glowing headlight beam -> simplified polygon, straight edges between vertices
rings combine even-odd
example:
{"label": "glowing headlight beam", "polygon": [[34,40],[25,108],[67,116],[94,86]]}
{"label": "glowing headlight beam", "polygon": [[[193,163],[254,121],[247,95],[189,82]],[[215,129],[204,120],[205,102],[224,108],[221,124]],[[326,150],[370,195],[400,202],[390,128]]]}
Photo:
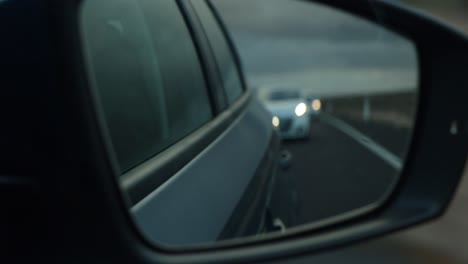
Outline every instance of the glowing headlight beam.
{"label": "glowing headlight beam", "polygon": [[280,119],[276,116],[275,115],[272,119],[272,123],[274,127],[278,127],[280,124]]}
{"label": "glowing headlight beam", "polygon": [[311,105],[311,106],[314,111],[318,111],[321,110],[322,104],[320,100],[318,99],[314,99]]}
{"label": "glowing headlight beam", "polygon": [[306,113],[307,109],[307,107],[305,103],[301,103],[297,105],[295,109],[295,114],[300,117],[301,116],[302,116]]}

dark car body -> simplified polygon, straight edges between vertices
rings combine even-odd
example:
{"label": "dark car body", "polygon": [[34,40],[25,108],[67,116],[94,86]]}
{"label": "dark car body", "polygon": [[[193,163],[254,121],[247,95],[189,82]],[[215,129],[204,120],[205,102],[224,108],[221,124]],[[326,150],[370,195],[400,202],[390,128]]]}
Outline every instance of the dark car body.
{"label": "dark car body", "polygon": [[[108,132],[123,173],[120,179],[131,200],[131,209],[138,227],[144,235],[156,242],[177,246],[257,234],[265,230],[266,216],[276,172],[279,149],[279,142],[273,131],[270,114],[250,95],[242,76],[240,65],[229,38],[213,10],[203,1],[186,1],[182,3],[159,1],[155,3],[132,1],[102,1],[98,3],[91,2],[83,7],[83,35],[88,64],[87,68],[101,101]],[[186,153],[191,160],[181,160],[167,158],[169,165],[161,164],[160,160],[175,150]],[[115,59],[127,52],[134,58],[139,58],[134,67],[142,67],[133,75],[130,58]],[[192,147],[190,137],[205,137],[205,145]],[[150,8],[165,10],[169,15],[153,14]],[[133,86],[142,90],[141,94],[131,94],[127,91]],[[150,112],[156,119],[157,127],[151,127],[147,124],[155,121],[145,112]],[[185,85],[191,84],[194,92],[184,94]],[[150,135],[159,135],[143,142],[146,132]],[[195,81],[207,76],[204,86]],[[196,54],[180,54],[184,49]],[[148,97],[154,97],[154,102],[146,103]],[[201,68],[189,67],[191,59],[195,65]],[[126,77],[120,79],[115,75],[120,73]],[[147,145],[156,144],[157,148],[151,148]],[[223,126],[223,131],[219,130],[215,126]],[[137,131],[127,131],[137,126]],[[207,130],[210,135],[200,135]],[[155,60],[148,59],[154,53]],[[128,116],[133,109],[137,112]]]}
{"label": "dark car body", "polygon": [[[240,65],[228,36],[211,8],[203,1],[186,1],[180,4],[170,1],[145,2],[131,1],[84,2],[82,13],[82,35],[85,46],[88,73],[100,100],[107,130],[122,173],[120,179],[129,196],[132,212],[139,228],[148,238],[159,243],[179,246],[183,245],[214,242],[218,240],[258,234],[266,230],[266,217],[277,168],[279,143],[271,124],[271,116],[256,99],[250,95],[242,76]],[[191,160],[176,160],[166,159],[169,165],[160,163],[161,158],[175,152],[186,152]],[[192,138],[205,138],[205,145],[195,147],[191,146]],[[223,132],[213,131],[213,127],[218,126],[222,119]],[[211,132],[203,135],[203,130]]]}

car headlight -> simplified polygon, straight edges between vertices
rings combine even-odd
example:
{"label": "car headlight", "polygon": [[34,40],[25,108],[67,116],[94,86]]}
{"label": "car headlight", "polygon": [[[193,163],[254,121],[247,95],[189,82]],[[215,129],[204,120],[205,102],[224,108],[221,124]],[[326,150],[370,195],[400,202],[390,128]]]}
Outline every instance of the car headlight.
{"label": "car headlight", "polygon": [[298,117],[302,116],[306,113],[307,109],[307,107],[305,103],[300,103],[296,106],[295,111],[295,113]]}
{"label": "car headlight", "polygon": [[272,120],[272,123],[274,127],[279,127],[280,123],[280,119],[276,116],[274,116]]}
{"label": "car headlight", "polygon": [[313,99],[312,105],[311,103],[312,108],[314,111],[318,111],[321,110],[322,104],[320,100],[319,99],[315,99],[314,101]]}

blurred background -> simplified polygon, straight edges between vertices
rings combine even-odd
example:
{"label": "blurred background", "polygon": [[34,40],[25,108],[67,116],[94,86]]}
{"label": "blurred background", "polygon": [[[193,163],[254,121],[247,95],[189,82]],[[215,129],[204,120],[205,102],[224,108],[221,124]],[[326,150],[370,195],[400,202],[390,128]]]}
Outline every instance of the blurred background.
{"label": "blurred background", "polygon": [[418,59],[414,44],[409,40],[379,25],[379,13],[370,21],[324,5],[303,1],[271,0],[215,0],[216,4],[232,36],[242,61],[248,84],[273,117],[273,123],[283,140],[283,148],[290,156],[290,166],[279,174],[273,195],[271,209],[273,217],[287,228],[356,213],[380,201],[394,185],[399,176],[411,137],[416,112],[418,88]]}
{"label": "blurred background", "polygon": [[[398,263],[409,264],[433,264],[438,263],[457,264],[468,263],[468,212],[467,208],[468,200],[468,159],[467,161],[462,181],[454,198],[446,214],[442,217],[430,223],[404,231],[399,232],[387,237],[366,242],[347,249],[333,251],[311,258],[297,260],[297,263],[318,263],[322,264],[347,263],[383,263],[394,264]],[[454,26],[468,34],[468,1],[464,0],[405,0],[400,1],[421,11],[436,17]]]}
{"label": "blurred background", "polygon": [[[335,11],[319,6],[313,9],[301,7],[300,1],[296,4],[284,4],[287,0],[214,0],[216,5],[231,32],[243,62],[249,85],[255,90],[257,95],[274,114],[278,111],[271,101],[272,91],[296,90],[316,115],[311,114],[310,139],[306,141],[286,140],[282,144],[292,153],[294,165],[280,177],[280,185],[288,185],[294,190],[290,201],[284,202],[281,190],[276,190],[277,207],[272,209],[288,226],[292,226],[318,220],[359,208],[378,200],[399,174],[398,162],[404,161],[415,118],[418,92],[417,60],[412,43],[399,36],[351,16],[336,15]],[[465,206],[468,202],[468,170],[464,170],[464,179],[446,215],[434,222],[347,248],[297,260],[296,263],[382,263],[386,264],[401,263],[468,263],[468,211]],[[440,18],[468,33],[468,1],[456,0],[406,0],[398,1]],[[341,132],[357,133],[382,149],[380,162],[375,160],[369,154],[359,153],[354,143],[338,134],[339,126],[329,120],[328,116],[339,119],[352,128],[350,132],[341,126]],[[311,172],[322,176],[319,183],[310,177]],[[324,202],[330,205],[327,209],[320,210]],[[375,192],[363,193],[366,186]],[[295,213],[290,212],[290,206],[297,207]],[[348,178],[342,178],[346,171]],[[337,189],[336,182],[342,183]],[[342,197],[335,200],[329,197]]]}
{"label": "blurred background", "polygon": [[[468,200],[468,160],[462,180],[452,203],[444,216],[430,223],[404,231],[399,232],[387,237],[366,242],[348,249],[332,251],[312,258],[297,260],[297,263],[318,263],[322,264],[341,263],[383,263],[394,264],[398,263],[419,264],[432,264],[438,263],[457,264],[468,263],[468,212],[467,208]],[[438,18],[458,28],[468,35],[468,1],[464,0],[406,0],[399,1]]]}

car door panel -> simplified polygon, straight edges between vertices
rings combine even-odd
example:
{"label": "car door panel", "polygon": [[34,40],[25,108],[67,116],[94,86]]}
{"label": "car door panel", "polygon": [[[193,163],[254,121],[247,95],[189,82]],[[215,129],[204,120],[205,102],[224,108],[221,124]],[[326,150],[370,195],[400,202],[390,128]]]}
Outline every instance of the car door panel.
{"label": "car door panel", "polygon": [[166,182],[134,206],[132,210],[139,227],[149,238],[162,244],[181,245],[204,242],[213,242],[217,240],[252,179],[264,155],[268,150],[272,132],[269,115],[263,107],[256,101],[252,100],[247,107],[246,111],[224,132],[200,154]]}

